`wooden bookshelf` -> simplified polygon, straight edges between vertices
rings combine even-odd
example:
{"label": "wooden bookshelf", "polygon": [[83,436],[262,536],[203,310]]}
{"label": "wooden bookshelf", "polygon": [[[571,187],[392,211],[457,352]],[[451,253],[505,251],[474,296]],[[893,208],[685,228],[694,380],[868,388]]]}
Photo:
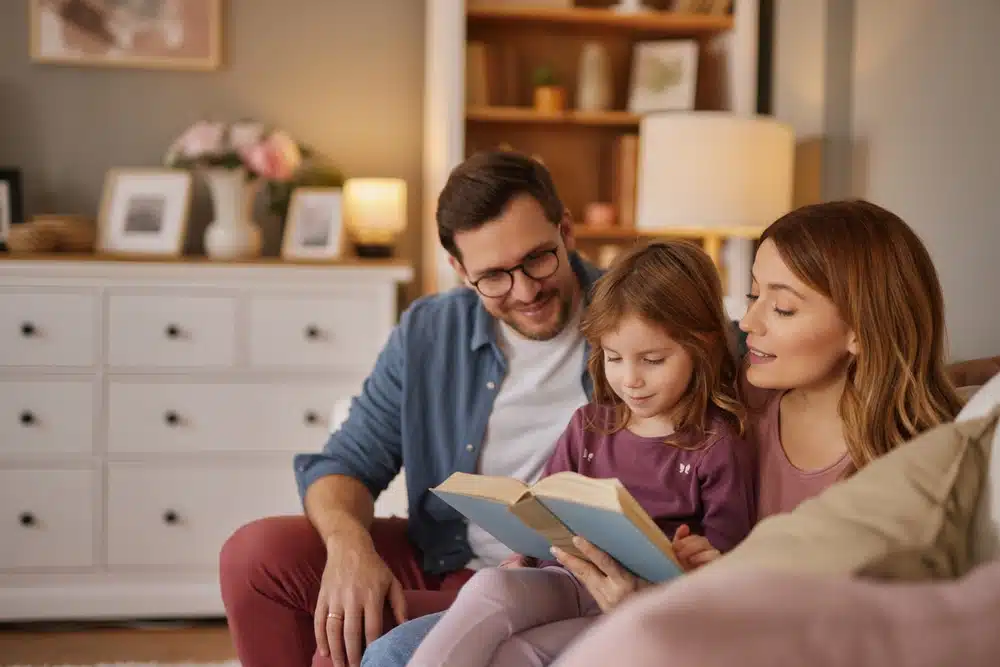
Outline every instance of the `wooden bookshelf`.
{"label": "wooden bookshelf", "polygon": [[516,27],[541,26],[551,29],[564,28],[610,30],[637,34],[645,38],[654,37],[710,37],[732,30],[734,20],[728,15],[723,16],[688,14],[658,11],[650,11],[639,14],[621,14],[609,9],[581,7],[560,8],[513,7],[498,6],[494,7],[473,7],[468,10],[467,15],[469,23],[517,23]]}
{"label": "wooden bookshelf", "polygon": [[492,123],[559,125],[571,125],[624,128],[637,130],[641,116],[624,111],[615,111],[589,112],[569,109],[558,113],[542,113],[530,107],[499,107],[472,107],[466,110],[466,119],[471,122]]}
{"label": "wooden bookshelf", "polygon": [[574,227],[574,235],[577,239],[603,241],[628,241],[640,238],[682,238],[696,240],[714,236],[729,238],[736,237],[754,240],[758,239],[763,231],[762,227],[731,226],[707,228],[687,227],[675,227],[651,230],[619,227],[615,226],[599,227],[579,224]]}

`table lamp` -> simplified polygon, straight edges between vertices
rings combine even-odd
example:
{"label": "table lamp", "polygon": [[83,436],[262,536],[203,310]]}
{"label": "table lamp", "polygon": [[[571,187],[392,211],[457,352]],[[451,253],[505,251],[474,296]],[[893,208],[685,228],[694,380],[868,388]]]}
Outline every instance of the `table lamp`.
{"label": "table lamp", "polygon": [[[742,116],[724,112],[665,112],[645,115],[640,122],[638,175],[636,209],[636,228],[646,231],[662,230],[667,237],[671,228],[718,230],[720,236],[727,237],[725,258],[729,300],[741,299],[750,290],[752,258],[752,238],[792,207],[795,137],[791,127],[766,116]],[[741,306],[726,304],[732,316],[740,314]]]}
{"label": "table lamp", "polygon": [[402,179],[386,178],[352,178],[346,180],[343,186],[343,201],[345,225],[354,243],[359,257],[391,258],[397,237],[405,229],[407,217],[406,184]]}

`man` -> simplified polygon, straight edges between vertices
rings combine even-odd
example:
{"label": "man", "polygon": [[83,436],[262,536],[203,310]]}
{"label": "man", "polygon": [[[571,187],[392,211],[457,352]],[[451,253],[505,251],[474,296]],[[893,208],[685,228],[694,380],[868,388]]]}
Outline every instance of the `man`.
{"label": "man", "polygon": [[[585,297],[600,272],[575,254],[572,225],[546,169],[537,161],[509,151],[476,154],[453,171],[438,200],[437,221],[440,239],[465,287],[420,299],[404,312],[340,429],[332,434],[321,453],[296,456],[295,471],[306,517],[265,518],[242,527],[225,543],[220,558],[221,589],[234,642],[243,666],[359,665],[364,647],[400,621],[445,609],[476,568],[498,564],[511,552],[427,491],[456,471],[513,476],[529,483],[535,481],[573,412],[588,400],[592,389],[586,371],[587,347],[577,327]],[[373,519],[373,503],[401,468],[405,468],[409,506],[409,519]]]}

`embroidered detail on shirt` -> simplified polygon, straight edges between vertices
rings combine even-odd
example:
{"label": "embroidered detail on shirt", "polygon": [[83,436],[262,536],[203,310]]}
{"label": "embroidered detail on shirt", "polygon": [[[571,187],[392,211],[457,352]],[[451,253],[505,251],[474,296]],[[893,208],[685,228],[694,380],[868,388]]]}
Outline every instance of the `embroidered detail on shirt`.
{"label": "embroidered detail on shirt", "polygon": [[681,463],[679,465],[679,471],[681,474],[685,474],[685,475],[690,473],[691,465],[690,463],[687,464]]}
{"label": "embroidered detail on shirt", "polygon": [[594,454],[585,449],[584,448],[583,455],[583,459],[588,461],[592,461],[594,457]]}

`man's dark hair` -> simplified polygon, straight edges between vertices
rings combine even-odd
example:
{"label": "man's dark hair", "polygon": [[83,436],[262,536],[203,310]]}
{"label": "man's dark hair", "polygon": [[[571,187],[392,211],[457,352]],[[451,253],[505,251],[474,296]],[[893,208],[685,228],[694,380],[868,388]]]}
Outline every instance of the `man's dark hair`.
{"label": "man's dark hair", "polygon": [[461,260],[455,241],[456,232],[473,230],[500,216],[513,198],[523,194],[531,195],[541,206],[547,219],[557,226],[563,219],[564,209],[549,172],[538,160],[517,152],[506,150],[494,150],[476,153],[453,170],[439,197],[436,216],[440,243],[451,255]]}

